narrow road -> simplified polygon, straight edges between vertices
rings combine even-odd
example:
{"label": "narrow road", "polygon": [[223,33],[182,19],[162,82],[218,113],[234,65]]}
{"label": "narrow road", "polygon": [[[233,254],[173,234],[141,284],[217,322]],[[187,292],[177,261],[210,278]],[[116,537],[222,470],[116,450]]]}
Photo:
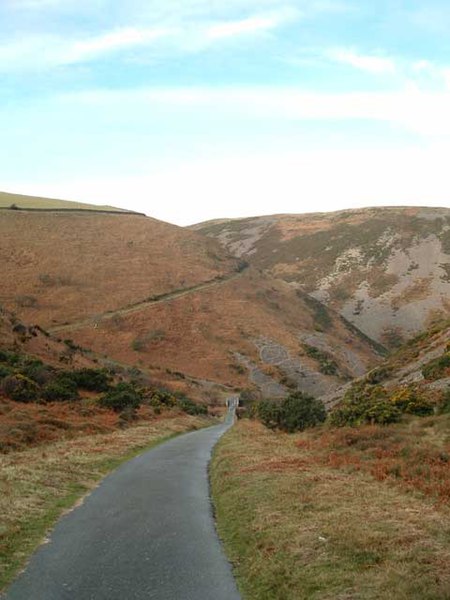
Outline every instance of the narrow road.
{"label": "narrow road", "polygon": [[84,503],[59,521],[47,544],[42,545],[33,556],[28,566],[6,593],[6,600],[238,600],[239,594],[228,563],[215,530],[210,498],[207,471],[212,449],[219,438],[233,423],[234,407],[230,406],[226,421],[220,425],[180,436],[133,459],[112,473],[86,499]]}
{"label": "narrow road", "polygon": [[77,320],[69,323],[47,327],[47,331],[52,334],[67,331],[71,331],[89,326],[97,326],[99,322],[112,319],[116,316],[122,316],[134,313],[142,310],[150,306],[163,303],[194,293],[224,284],[233,280],[241,276],[244,271],[240,271],[218,278],[187,288],[155,296],[122,308]]}

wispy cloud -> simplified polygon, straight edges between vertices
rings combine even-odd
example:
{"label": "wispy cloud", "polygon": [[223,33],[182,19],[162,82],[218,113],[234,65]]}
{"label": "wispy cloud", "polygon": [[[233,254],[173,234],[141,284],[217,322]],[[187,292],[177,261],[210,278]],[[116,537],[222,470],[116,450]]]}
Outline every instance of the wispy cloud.
{"label": "wispy cloud", "polygon": [[177,24],[174,20],[163,21],[158,25],[147,27],[123,27],[101,32],[95,35],[62,36],[55,34],[45,34],[24,36],[8,41],[0,42],[0,72],[10,72],[16,70],[42,69],[93,61],[106,55],[124,53],[129,50],[155,48],[166,52],[171,56],[177,52],[200,52],[230,38],[251,36],[272,31],[300,17],[301,13],[294,8],[282,7],[277,10],[261,13],[257,13],[245,18],[236,20],[222,19],[224,20],[200,19]]}
{"label": "wispy cloud", "polygon": [[206,37],[212,40],[218,40],[238,36],[265,32],[276,29],[283,24],[299,17],[300,12],[292,10],[284,10],[265,15],[260,15],[234,21],[227,21],[215,24],[210,27],[206,30]]}
{"label": "wispy cloud", "polygon": [[335,62],[347,65],[359,70],[374,74],[392,74],[396,72],[396,65],[395,60],[389,57],[373,54],[362,54],[352,49],[342,48],[336,48],[326,51],[326,57]]}
{"label": "wispy cloud", "polygon": [[54,35],[44,35],[15,40],[11,42],[0,44],[0,72],[9,72],[18,70],[43,69],[91,61],[108,54],[138,47],[149,47],[161,39],[169,37],[174,34],[174,30],[167,28],[151,28],[147,29],[129,28],[121,28],[98,35],[79,39],[67,39]]}
{"label": "wispy cloud", "polygon": [[126,49],[150,45],[156,41],[174,34],[176,31],[169,28],[161,28],[139,29],[130,27],[112,31],[101,35],[76,42],[68,46],[66,51],[61,58],[63,63],[80,62],[84,60],[89,60],[101,55]]}

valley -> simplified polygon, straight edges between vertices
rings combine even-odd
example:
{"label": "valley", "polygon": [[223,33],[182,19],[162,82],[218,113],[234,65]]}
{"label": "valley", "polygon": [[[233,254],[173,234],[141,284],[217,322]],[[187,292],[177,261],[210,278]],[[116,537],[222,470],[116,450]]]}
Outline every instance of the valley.
{"label": "valley", "polygon": [[[280,215],[203,223],[184,229],[143,215],[95,206],[2,194],[0,198],[0,255],[3,273],[0,294],[0,441],[5,504],[0,508],[7,527],[0,555],[6,570],[5,585],[60,514],[122,460],[173,434],[217,424],[229,398],[241,397],[238,424],[225,434],[213,457],[211,475],[217,523],[244,597],[253,600],[342,597],[444,598],[449,584],[442,562],[447,555],[448,487],[450,348],[450,209],[363,209],[330,214]],[[259,407],[266,401],[280,405],[294,394],[319,400],[330,414],[325,423],[303,433],[287,434],[275,427],[263,428]],[[421,573],[413,588],[407,582],[417,570]],[[27,460],[37,477],[25,475]],[[357,525],[369,512],[371,516],[366,525]],[[52,490],[61,485],[62,492],[54,497]]]}

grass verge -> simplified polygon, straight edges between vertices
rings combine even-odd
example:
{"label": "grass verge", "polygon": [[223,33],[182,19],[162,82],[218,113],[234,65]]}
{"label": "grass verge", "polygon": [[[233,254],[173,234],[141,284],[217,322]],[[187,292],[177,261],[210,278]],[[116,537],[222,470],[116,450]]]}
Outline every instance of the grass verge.
{"label": "grass verge", "polygon": [[[211,466],[211,482],[219,533],[224,542],[243,596],[247,600],[332,600],[340,599],[433,600],[450,598],[450,510],[439,495],[428,495],[420,488],[410,488],[395,477],[378,478],[368,469],[357,468],[354,461],[335,461],[330,465],[326,459],[327,453],[336,452],[336,438],[327,431],[290,435],[269,431],[257,422],[243,420],[223,437],[216,448]],[[362,463],[369,449],[360,435],[352,452],[360,452]],[[406,436],[412,424],[396,426]],[[369,439],[374,432],[366,432]]]}
{"label": "grass verge", "polygon": [[212,424],[210,419],[182,414],[173,414],[149,422],[144,420],[135,426],[111,433],[86,436],[0,456],[0,591],[10,582],[64,511],[74,506],[78,500],[95,487],[104,476],[123,462],[152,447],[176,435]]}

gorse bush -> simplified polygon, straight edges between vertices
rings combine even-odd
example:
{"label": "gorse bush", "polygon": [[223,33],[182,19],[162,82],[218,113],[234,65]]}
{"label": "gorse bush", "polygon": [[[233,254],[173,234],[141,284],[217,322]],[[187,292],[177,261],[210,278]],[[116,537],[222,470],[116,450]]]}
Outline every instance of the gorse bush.
{"label": "gorse bush", "polygon": [[207,407],[204,405],[195,403],[192,400],[185,396],[180,396],[182,397],[177,398],[177,406],[184,412],[190,415],[203,415],[207,414]]}
{"label": "gorse bush", "polygon": [[109,388],[110,375],[104,370],[84,368],[67,373],[67,376],[80,388],[88,391],[99,392],[106,392]]}
{"label": "gorse bush", "polygon": [[28,361],[20,367],[20,372],[25,376],[34,381],[39,385],[43,385],[51,379],[53,375],[53,370],[47,366],[43,364],[41,360],[31,360]]}
{"label": "gorse bush", "polygon": [[352,385],[337,408],[330,414],[329,421],[333,426],[360,425],[365,423],[380,424],[387,424],[399,421],[401,417],[401,411],[391,402],[385,389],[381,386],[377,385],[373,386],[362,381]]}
{"label": "gorse bush", "polygon": [[1,364],[0,365],[0,379],[2,379],[12,374],[13,374],[13,370],[9,367],[5,365]]}
{"label": "gorse bush", "polygon": [[331,424],[337,426],[355,426],[367,423],[378,424],[385,424],[398,422],[403,414],[408,414],[420,416],[432,415],[435,409],[434,404],[427,398],[426,393],[416,386],[407,386],[395,389],[390,393],[380,385],[368,385],[367,380],[357,382],[347,391],[338,407],[334,409],[329,418]]}
{"label": "gorse bush", "polygon": [[263,424],[270,429],[274,429],[278,427],[280,422],[281,402],[273,400],[266,399],[259,402],[256,407],[256,414]]}
{"label": "gorse bush", "polygon": [[2,363],[6,363],[7,365],[14,366],[20,363],[21,358],[19,354],[13,352],[2,350],[0,350],[0,362]]}
{"label": "gorse bush", "polygon": [[82,368],[73,371],[57,369],[27,355],[0,350],[0,393],[11,400],[19,402],[71,402],[80,400],[79,390],[104,393],[98,400],[98,404],[121,414],[124,422],[133,420],[136,416],[136,410],[144,401],[158,413],[166,409],[179,409],[191,415],[207,414],[207,407],[196,403],[182,393],[173,392],[163,388],[149,388],[140,371],[136,368],[130,369],[127,373],[129,381],[111,385],[111,381],[114,375],[111,370],[103,369]]}
{"label": "gorse bush", "polygon": [[23,403],[38,401],[40,393],[39,386],[32,380],[20,374],[11,375],[4,378],[1,384],[1,389],[3,393],[11,399],[17,402],[25,402]]}
{"label": "gorse bush", "polygon": [[276,428],[291,433],[297,431],[301,431],[309,427],[313,427],[325,421],[326,417],[326,410],[322,401],[301,392],[297,391],[281,401],[265,400],[261,401],[258,405],[257,412],[259,418],[266,426],[273,429]]}
{"label": "gorse bush", "polygon": [[136,410],[142,402],[143,398],[142,392],[132,385],[128,383],[122,382],[110,390],[100,398],[99,404],[104,407],[114,410],[116,412],[120,412],[126,409],[129,410]]}
{"label": "gorse bush", "polygon": [[46,401],[51,402],[73,401],[79,399],[77,384],[68,377],[61,376],[55,380],[50,382],[43,387],[42,396]]}
{"label": "gorse bush", "polygon": [[417,389],[405,387],[399,390],[397,390],[391,395],[390,400],[401,412],[421,416],[433,414],[434,410],[433,406]]}

